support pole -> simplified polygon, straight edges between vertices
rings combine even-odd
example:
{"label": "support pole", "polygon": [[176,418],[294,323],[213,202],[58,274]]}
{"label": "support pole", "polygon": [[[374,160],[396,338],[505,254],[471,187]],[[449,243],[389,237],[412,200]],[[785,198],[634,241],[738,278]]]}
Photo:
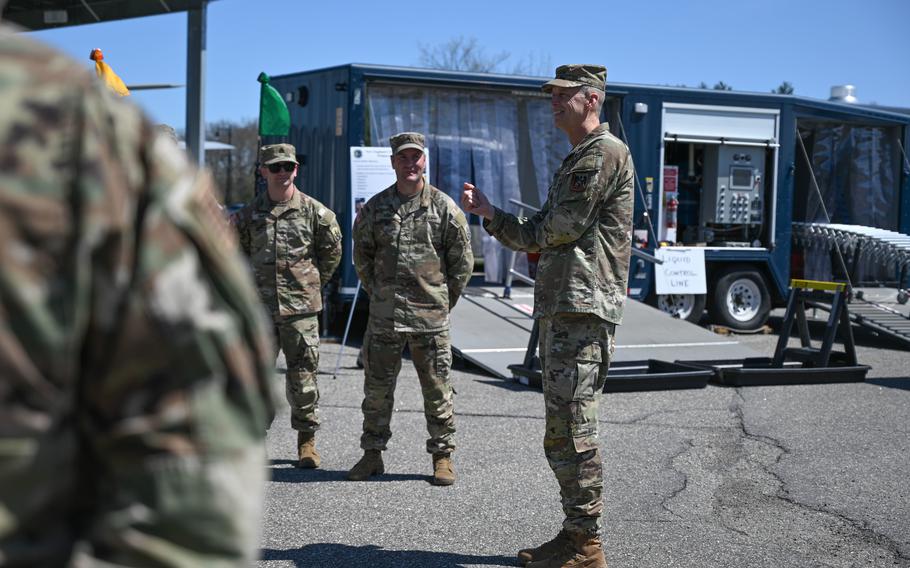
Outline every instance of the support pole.
{"label": "support pole", "polygon": [[206,26],[207,0],[202,0],[198,8],[188,9],[187,32],[187,74],[186,113],[186,130],[185,134],[187,151],[193,161],[201,166],[205,164],[205,152],[204,145],[205,135],[204,106],[205,84],[204,77],[206,54]]}
{"label": "support pole", "polygon": [[362,284],[358,279],[358,281],[355,292],[342,340],[336,360],[334,371],[332,376],[333,380],[336,379],[338,370],[339,369],[342,355],[348,336],[356,306],[356,304]]}

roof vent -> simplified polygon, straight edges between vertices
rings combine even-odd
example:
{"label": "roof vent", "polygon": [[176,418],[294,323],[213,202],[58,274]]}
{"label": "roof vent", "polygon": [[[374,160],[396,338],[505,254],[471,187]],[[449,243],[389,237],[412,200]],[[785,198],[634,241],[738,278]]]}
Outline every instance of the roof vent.
{"label": "roof vent", "polygon": [[857,103],[858,99],[855,95],[855,86],[851,85],[839,85],[831,87],[829,101],[848,103]]}

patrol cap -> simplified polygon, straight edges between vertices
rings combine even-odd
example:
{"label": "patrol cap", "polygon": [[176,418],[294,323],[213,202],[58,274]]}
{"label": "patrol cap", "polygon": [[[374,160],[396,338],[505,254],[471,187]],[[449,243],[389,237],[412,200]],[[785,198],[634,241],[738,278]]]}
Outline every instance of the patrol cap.
{"label": "patrol cap", "polygon": [[549,92],[554,87],[562,87],[566,88],[577,87],[586,85],[604,91],[607,71],[604,66],[587,64],[569,64],[557,67],[555,73],[555,78],[549,81],[542,86],[543,92]]}
{"label": "patrol cap", "polygon": [[393,151],[393,155],[407,148],[415,148],[425,153],[425,138],[423,134],[415,132],[403,132],[390,137],[390,144]]}
{"label": "patrol cap", "polygon": [[296,151],[293,145],[285,143],[276,144],[263,146],[260,151],[260,164],[264,166],[275,163],[288,162],[299,164],[296,158]]}

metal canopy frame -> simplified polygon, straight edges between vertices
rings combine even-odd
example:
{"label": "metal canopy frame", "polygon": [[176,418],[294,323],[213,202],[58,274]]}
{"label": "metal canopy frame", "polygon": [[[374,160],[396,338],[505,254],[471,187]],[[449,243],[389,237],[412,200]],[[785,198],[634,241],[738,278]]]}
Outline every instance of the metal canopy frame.
{"label": "metal canopy frame", "polygon": [[188,12],[187,25],[186,130],[187,151],[197,163],[204,164],[204,80],[206,45],[206,16],[208,3],[215,0],[8,0],[2,12],[2,19],[33,31],[158,15],[184,11]]}

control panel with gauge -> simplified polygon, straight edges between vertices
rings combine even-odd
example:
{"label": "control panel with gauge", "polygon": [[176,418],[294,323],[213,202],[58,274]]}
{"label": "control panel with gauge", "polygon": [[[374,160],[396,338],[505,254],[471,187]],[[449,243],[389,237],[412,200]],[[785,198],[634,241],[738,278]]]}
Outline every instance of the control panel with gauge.
{"label": "control panel with gauge", "polygon": [[763,187],[765,156],[766,149],[759,147],[726,145],[707,146],[704,157],[704,182],[701,200],[701,223],[725,225],[758,225],[762,224],[763,204]]}

